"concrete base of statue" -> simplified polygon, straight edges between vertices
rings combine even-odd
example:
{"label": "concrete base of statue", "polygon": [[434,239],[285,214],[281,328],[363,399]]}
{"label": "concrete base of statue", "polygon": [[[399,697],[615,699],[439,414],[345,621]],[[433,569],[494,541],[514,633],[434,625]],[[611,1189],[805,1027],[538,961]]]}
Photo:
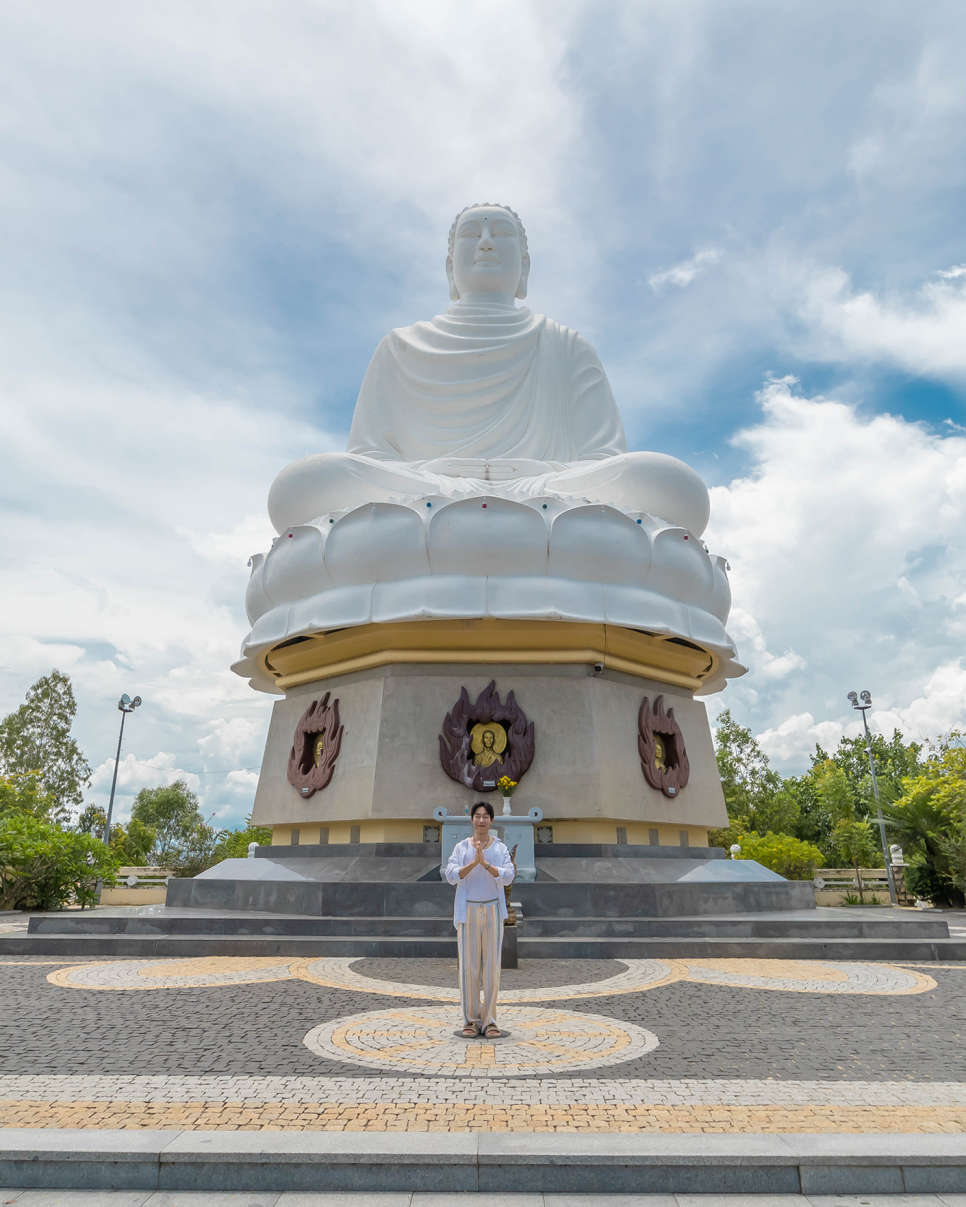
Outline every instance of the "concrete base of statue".
{"label": "concrete base of statue", "polygon": [[[517,822],[500,814],[501,797],[497,785],[503,763],[491,765],[493,787],[467,786],[449,777],[441,764],[441,729],[465,689],[472,702],[493,682],[502,702],[512,693],[516,704],[534,728],[533,758],[514,795],[515,814],[542,813],[538,843],[593,843],[707,847],[707,829],[728,825],[706,709],[687,687],[614,670],[595,671],[594,666],[496,663],[390,664],[292,686],[274,707],[253,812],[253,824],[273,829],[273,845],[437,842],[441,839],[439,815],[462,817],[465,807],[482,798],[494,804],[498,825]],[[288,778],[289,761],[301,717],[328,692],[344,731],[328,785],[306,796]],[[667,793],[649,785],[642,768],[639,715],[645,697],[653,705],[659,696],[674,715],[691,770],[687,785]],[[677,658],[701,656],[669,644]],[[569,626],[543,623],[540,629],[559,633]]]}

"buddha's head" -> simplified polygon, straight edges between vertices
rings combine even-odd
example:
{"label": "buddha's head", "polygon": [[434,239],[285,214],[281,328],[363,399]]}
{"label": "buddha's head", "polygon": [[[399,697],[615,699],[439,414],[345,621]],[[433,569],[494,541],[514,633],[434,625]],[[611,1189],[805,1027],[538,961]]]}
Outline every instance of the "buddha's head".
{"label": "buddha's head", "polygon": [[522,299],[526,297],[530,264],[524,227],[516,213],[503,205],[485,203],[469,206],[458,215],[450,230],[446,268],[451,300],[458,301],[470,294],[501,294],[506,297]]}

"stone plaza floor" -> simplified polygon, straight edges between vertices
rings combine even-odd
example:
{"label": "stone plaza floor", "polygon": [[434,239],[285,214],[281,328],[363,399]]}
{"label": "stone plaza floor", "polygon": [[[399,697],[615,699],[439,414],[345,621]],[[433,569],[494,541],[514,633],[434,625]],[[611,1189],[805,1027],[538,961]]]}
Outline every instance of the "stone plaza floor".
{"label": "stone plaza floor", "polygon": [[7,1128],[116,1128],[233,1130],[797,1133],[966,1132],[966,964],[899,964],[729,959],[532,961],[504,973],[500,1015],[504,1036],[494,1041],[461,1039],[455,961],[328,958],[67,959],[0,956],[0,1126]]}

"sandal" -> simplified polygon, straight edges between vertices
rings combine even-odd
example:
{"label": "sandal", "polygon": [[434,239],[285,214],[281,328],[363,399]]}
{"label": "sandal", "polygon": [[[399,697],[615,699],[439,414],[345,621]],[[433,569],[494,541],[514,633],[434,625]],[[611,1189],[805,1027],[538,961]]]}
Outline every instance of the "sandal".
{"label": "sandal", "polygon": [[492,1024],[487,1027],[484,1033],[486,1038],[499,1038],[501,1035],[499,1028]]}
{"label": "sandal", "polygon": [[462,1031],[462,1036],[465,1038],[476,1038],[479,1034],[479,1030],[475,1025],[467,1024]]}

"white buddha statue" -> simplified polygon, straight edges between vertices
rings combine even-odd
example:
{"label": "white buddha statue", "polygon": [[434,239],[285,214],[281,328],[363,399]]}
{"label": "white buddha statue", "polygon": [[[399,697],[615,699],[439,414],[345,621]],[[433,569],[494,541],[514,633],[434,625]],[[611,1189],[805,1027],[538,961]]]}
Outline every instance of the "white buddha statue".
{"label": "white buddha statue", "polygon": [[505,205],[483,204],[464,208],[451,227],[446,265],[452,306],[434,319],[391,331],[377,347],[359,392],[346,453],[322,453],[296,460],[279,474],[269,493],[269,515],[278,532],[328,514],[376,502],[410,502],[425,496],[497,495],[518,500],[549,496],[570,504],[583,500],[652,515],[701,535],[709,518],[708,492],[698,475],[680,460],[655,452],[628,452],[622,422],[604,370],[594,348],[576,332],[514,303],[526,297],[530,264],[525,231],[519,217]]}

